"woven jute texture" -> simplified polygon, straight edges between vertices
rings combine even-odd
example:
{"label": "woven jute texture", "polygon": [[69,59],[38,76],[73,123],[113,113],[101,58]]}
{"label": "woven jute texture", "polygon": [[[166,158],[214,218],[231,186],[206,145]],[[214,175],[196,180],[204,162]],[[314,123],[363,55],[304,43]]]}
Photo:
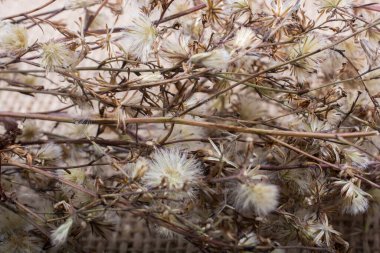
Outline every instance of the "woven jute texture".
{"label": "woven jute texture", "polygon": [[[116,219],[114,231],[104,237],[91,235],[78,239],[86,252],[101,253],[105,252],[114,253],[122,253],[126,252],[137,253],[157,253],[178,252],[191,253],[200,251],[196,247],[181,237],[171,238],[165,238],[159,235],[140,218],[126,212],[118,215]],[[347,216],[336,216],[333,221],[336,229],[343,233],[344,239],[348,241],[350,245],[350,252],[361,252],[365,253],[369,252],[380,253],[380,205],[372,205],[368,213],[360,216],[351,217]],[[0,110],[6,111],[23,112],[41,112],[54,110],[68,106],[52,96],[44,95],[29,96],[24,94],[4,91],[0,91]],[[49,128],[52,123],[39,121],[38,124],[43,128]],[[306,251],[292,251],[293,252],[308,252]]]}

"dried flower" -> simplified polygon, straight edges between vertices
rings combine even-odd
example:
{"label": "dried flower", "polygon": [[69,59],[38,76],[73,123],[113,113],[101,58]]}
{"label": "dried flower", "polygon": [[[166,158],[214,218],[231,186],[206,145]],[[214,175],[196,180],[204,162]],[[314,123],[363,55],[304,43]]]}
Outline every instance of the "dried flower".
{"label": "dried flower", "polygon": [[43,146],[37,151],[36,156],[35,154],[36,159],[40,160],[43,162],[50,161],[54,161],[59,159],[62,155],[62,149],[60,146],[53,143],[50,143]]}
{"label": "dried flower", "polygon": [[224,49],[216,49],[214,50],[209,52],[199,53],[194,55],[190,58],[190,62],[202,65],[206,67],[212,68],[220,70],[222,70],[227,69],[230,58],[230,54]]}
{"label": "dried flower", "polygon": [[162,46],[160,52],[162,57],[169,62],[176,64],[179,62],[184,61],[188,59],[189,55],[188,43],[189,39],[185,37],[182,33],[177,33],[172,37],[174,37],[173,39],[169,39],[169,38],[163,41]]}
{"label": "dried flower", "polygon": [[148,61],[148,58],[158,34],[156,29],[152,22],[148,16],[144,14],[141,14],[137,17],[132,20],[133,25],[127,28],[125,34],[124,43],[127,49],[127,51],[144,62]]}
{"label": "dried flower", "polygon": [[241,49],[245,49],[254,45],[255,37],[256,36],[254,32],[251,29],[243,27],[236,32],[236,35],[234,41],[234,46],[237,48]]}
{"label": "dried flower", "polygon": [[145,174],[148,169],[149,164],[148,160],[142,157],[141,157],[133,164],[128,164],[125,169],[130,181],[137,181],[141,179]]}
{"label": "dried flower", "polygon": [[244,236],[244,237],[239,240],[239,246],[256,246],[259,242],[259,241],[256,234],[253,232],[250,233]]}
{"label": "dried flower", "polygon": [[155,82],[163,80],[164,78],[162,74],[158,72],[154,73],[144,73],[139,77],[142,78],[138,81],[141,83],[144,83]]}
{"label": "dried flower", "polygon": [[319,7],[321,11],[326,12],[330,11],[339,7],[342,7],[346,5],[346,0],[318,0],[314,2]]}
{"label": "dried flower", "polygon": [[[299,60],[291,64],[291,69],[292,73],[298,80],[302,82],[306,80],[310,75],[315,72],[318,61],[318,58],[315,56],[310,56]],[[307,37],[302,40],[294,47],[291,50],[289,54],[290,59],[295,59],[301,56],[303,56],[314,51],[318,48],[321,43],[314,37]]]}
{"label": "dried flower", "polygon": [[253,10],[254,8],[255,2],[252,0],[231,0],[230,3],[229,3],[232,8],[239,10]]}
{"label": "dried flower", "polygon": [[82,185],[84,182],[86,178],[86,174],[84,169],[78,168],[74,169],[72,169],[71,168],[70,173],[65,172],[61,172],[63,173],[63,178],[65,178],[65,179],[75,183],[79,185]]}
{"label": "dried flower", "polygon": [[153,188],[161,186],[163,184],[168,190],[180,190],[187,184],[191,184],[187,190],[186,194],[172,193],[173,197],[181,198],[188,197],[193,197],[195,189],[195,185],[199,182],[202,173],[200,164],[194,158],[187,158],[187,154],[175,149],[164,149],[156,151],[153,155],[152,159],[148,166],[148,170],[143,177],[144,184],[149,188]]}
{"label": "dried flower", "polygon": [[330,247],[333,241],[333,237],[336,236],[340,236],[340,233],[333,228],[329,223],[328,218],[326,214],[322,215],[321,218],[320,222],[318,221],[314,222],[310,225],[307,228],[307,230],[313,240],[314,244],[321,246],[328,245],[326,246]]}
{"label": "dried flower", "polygon": [[302,122],[301,126],[304,131],[313,132],[321,132],[325,131],[329,129],[329,125],[328,122],[324,121],[318,119],[318,117],[314,115],[310,115],[307,119],[303,119]]}
{"label": "dried flower", "polygon": [[61,224],[58,228],[52,231],[51,238],[53,245],[58,246],[63,245],[66,241],[68,237],[69,233],[74,221],[72,217],[71,217],[67,219],[65,223]]}
{"label": "dried flower", "polygon": [[287,16],[289,12],[293,12],[299,5],[299,0],[265,0],[265,3],[267,7],[270,11],[273,16],[283,18]]}
{"label": "dried flower", "polygon": [[[379,178],[376,159],[380,153],[380,141],[374,128],[379,122],[378,112],[380,60],[379,4],[347,0],[152,0],[67,0],[59,2],[65,7],[55,10],[54,4],[41,5],[34,1],[26,1],[34,8],[5,15],[0,25],[0,163],[6,165],[1,172],[0,199],[0,252],[44,252],[46,224],[42,220],[60,221],[51,233],[51,244],[61,245],[69,240],[63,251],[75,252],[80,245],[71,243],[70,236],[84,235],[80,242],[93,238],[92,232],[103,236],[120,229],[135,230],[134,223],[120,211],[132,208],[132,213],[147,221],[149,226],[165,237],[183,236],[195,247],[216,252],[233,251],[246,252],[259,249],[276,252],[285,249],[310,248],[332,252],[346,252],[351,248],[343,239],[354,227],[341,223],[350,215],[372,216],[379,201],[380,191],[373,191]],[[353,145],[345,141],[338,136],[354,141]],[[36,213],[43,218],[33,222]],[[6,12],[8,1],[1,1]],[[332,224],[341,224],[339,232]],[[165,240],[158,250],[168,246]],[[26,173],[26,166],[34,173]]]}
{"label": "dried flower", "polygon": [[339,180],[334,182],[334,185],[341,186],[341,194],[343,197],[343,211],[346,213],[350,214],[355,215],[363,213],[368,209],[368,205],[369,205],[367,197],[371,197],[371,195],[362,190],[351,181],[350,181]]}
{"label": "dried flower", "polygon": [[[279,192],[278,187],[275,185],[263,182],[252,182],[248,181],[244,183],[238,183],[234,190],[233,194],[234,201],[234,205],[238,210],[248,214],[253,211],[258,215],[264,216],[275,210],[278,204]],[[251,172],[248,179],[253,180],[258,180],[263,176],[259,175],[254,175]]]}
{"label": "dried flower", "polygon": [[7,22],[1,22],[0,25],[0,49],[5,52],[9,55],[13,55],[19,53],[19,52],[27,49],[28,45],[28,37],[27,30],[23,27],[19,25],[15,25]]}
{"label": "dried flower", "polygon": [[96,132],[95,126],[83,123],[81,124],[72,124],[68,126],[64,126],[64,130],[68,135],[73,137],[76,138],[88,138],[94,136],[95,136]]}
{"label": "dried flower", "polygon": [[62,44],[63,43],[48,42],[47,44],[43,44],[41,48],[42,48],[42,65],[43,65],[47,72],[53,71],[57,68],[66,68],[70,67],[70,65],[74,63],[75,59],[75,55],[74,52],[67,48],[66,45]]}
{"label": "dried flower", "polygon": [[216,24],[223,25],[223,19],[222,19],[224,12],[223,14],[224,8],[224,4],[223,0],[205,0],[203,1],[207,3],[207,8],[205,11],[205,16],[208,21],[212,24]]}
{"label": "dried flower", "polygon": [[350,162],[355,166],[359,168],[363,168],[364,169],[368,167],[368,166],[371,162],[367,155],[364,154],[354,147],[350,147],[348,148],[344,148],[342,151],[346,159]]}
{"label": "dried flower", "polygon": [[40,136],[40,129],[34,121],[26,121],[22,126],[22,135],[20,138],[20,139],[28,141],[35,140],[39,138]]}

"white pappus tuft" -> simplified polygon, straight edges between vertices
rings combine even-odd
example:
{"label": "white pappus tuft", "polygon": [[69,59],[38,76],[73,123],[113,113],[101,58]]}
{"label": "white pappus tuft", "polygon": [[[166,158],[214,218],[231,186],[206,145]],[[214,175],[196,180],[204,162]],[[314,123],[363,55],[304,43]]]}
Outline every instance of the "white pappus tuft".
{"label": "white pappus tuft", "polygon": [[278,187],[275,185],[262,182],[256,183],[252,183],[248,182],[246,183],[239,183],[236,188],[234,192],[234,206],[240,211],[244,213],[248,213],[254,211],[257,215],[264,216],[268,214],[272,211],[278,206],[278,202],[279,192]]}
{"label": "white pappus tuft", "polygon": [[193,63],[201,65],[205,67],[207,67],[219,70],[225,70],[228,66],[230,58],[230,55],[228,51],[224,49],[216,49],[214,50],[209,52],[199,53],[194,55],[190,58],[190,62]]}
{"label": "white pappus tuft", "polygon": [[63,152],[61,147],[60,146],[53,143],[48,143],[40,148],[36,153],[35,155],[36,159],[41,161],[43,163],[50,161],[54,161],[60,159],[62,156]]}
{"label": "white pappus tuft", "polygon": [[255,39],[255,34],[252,30],[248,28],[243,27],[237,31],[236,34],[234,41],[234,46],[237,48],[241,49],[245,49],[249,47],[256,46],[254,43]]}
{"label": "white pappus tuft", "polygon": [[343,208],[343,212],[353,215],[362,214],[360,213],[365,213],[368,208],[369,204],[368,197],[371,197],[371,195],[364,191],[359,187],[357,186],[351,181],[350,181],[339,180],[334,182],[334,184],[342,187],[341,190],[341,194],[343,197],[343,202],[342,200]]}
{"label": "white pappus tuft", "polygon": [[259,242],[259,240],[257,236],[254,232],[252,232],[248,234],[243,236],[239,241],[239,246],[256,246]]}
{"label": "white pappus tuft", "polygon": [[0,49],[5,52],[9,55],[13,55],[19,53],[19,52],[27,49],[28,45],[28,36],[27,31],[24,27],[6,22],[1,22],[0,25]]}
{"label": "white pappus tuft", "polygon": [[345,157],[345,158],[355,166],[359,168],[365,169],[371,162],[369,158],[364,154],[354,147],[350,147],[342,150]]}
{"label": "white pappus tuft", "polygon": [[155,82],[160,81],[164,79],[164,77],[161,73],[157,72],[153,73],[144,73],[139,77],[141,78],[139,82],[140,83],[144,83]]}
{"label": "white pappus tuft", "polygon": [[158,34],[156,29],[152,22],[148,16],[144,14],[140,14],[139,17],[132,19],[133,25],[127,28],[125,33],[125,37],[123,41],[126,47],[126,51],[138,58],[143,62],[147,62],[150,52],[152,51],[152,47],[156,39]]}
{"label": "white pappus tuft", "polygon": [[148,168],[148,160],[142,157],[141,157],[135,162],[137,163],[129,164],[125,167],[126,174],[128,175],[129,181],[137,181],[141,179],[145,174]]}
{"label": "white pappus tuft", "polygon": [[75,53],[66,47],[67,46],[61,43],[49,42],[41,46],[42,50],[42,64],[48,73],[49,72],[53,71],[57,68],[67,68],[75,62]]}
{"label": "white pappus tuft", "polygon": [[[161,186],[165,186],[168,190],[173,190],[172,197],[181,199],[187,197],[193,197],[195,189],[195,186],[201,178],[202,173],[201,164],[192,158],[187,158],[187,153],[182,153],[176,149],[164,149],[156,151],[153,155],[152,159],[148,165],[148,169],[143,178],[143,182],[147,188],[153,188]],[[185,194],[176,192],[174,190],[182,190],[187,183],[191,184]]]}
{"label": "white pappus tuft", "polygon": [[66,241],[68,237],[69,233],[74,221],[72,217],[71,217],[67,219],[65,223],[61,224],[58,228],[53,231],[51,235],[51,238],[53,245],[58,246],[63,245]]}
{"label": "white pappus tuft", "polygon": [[185,36],[181,33],[178,32],[173,35],[173,38],[166,38],[162,43],[162,45],[160,51],[160,55],[169,62],[175,64],[188,59],[189,51],[188,45],[189,43],[189,38]]}

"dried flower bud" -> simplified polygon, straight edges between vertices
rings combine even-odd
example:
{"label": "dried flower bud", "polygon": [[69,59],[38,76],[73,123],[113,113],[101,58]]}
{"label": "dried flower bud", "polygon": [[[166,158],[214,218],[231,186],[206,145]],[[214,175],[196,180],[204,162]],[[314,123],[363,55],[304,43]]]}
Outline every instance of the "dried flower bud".
{"label": "dried flower bud", "polygon": [[224,49],[216,49],[214,50],[209,52],[199,53],[194,55],[190,58],[190,62],[202,65],[206,67],[212,68],[220,70],[225,70],[228,66],[230,58],[230,54]]}

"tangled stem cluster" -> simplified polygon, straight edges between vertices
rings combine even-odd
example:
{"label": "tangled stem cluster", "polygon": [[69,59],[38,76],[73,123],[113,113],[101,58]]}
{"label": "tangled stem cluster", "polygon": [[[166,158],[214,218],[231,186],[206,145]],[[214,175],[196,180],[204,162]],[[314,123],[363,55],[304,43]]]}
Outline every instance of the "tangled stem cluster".
{"label": "tangled stem cluster", "polygon": [[[129,0],[52,1],[31,1],[30,9],[2,18],[0,25],[0,210],[1,252],[85,252],[79,238],[88,238],[96,234],[105,237],[117,222],[129,222],[120,218],[127,211],[153,228],[151,232],[174,238],[184,238],[204,252],[280,252],[286,248],[313,251],[346,252],[350,246],[344,232],[335,227],[338,218],[367,214],[380,198],[380,138],[380,89],[378,83],[380,75],[380,4],[359,0]],[[4,6],[13,1],[4,0]]]}

